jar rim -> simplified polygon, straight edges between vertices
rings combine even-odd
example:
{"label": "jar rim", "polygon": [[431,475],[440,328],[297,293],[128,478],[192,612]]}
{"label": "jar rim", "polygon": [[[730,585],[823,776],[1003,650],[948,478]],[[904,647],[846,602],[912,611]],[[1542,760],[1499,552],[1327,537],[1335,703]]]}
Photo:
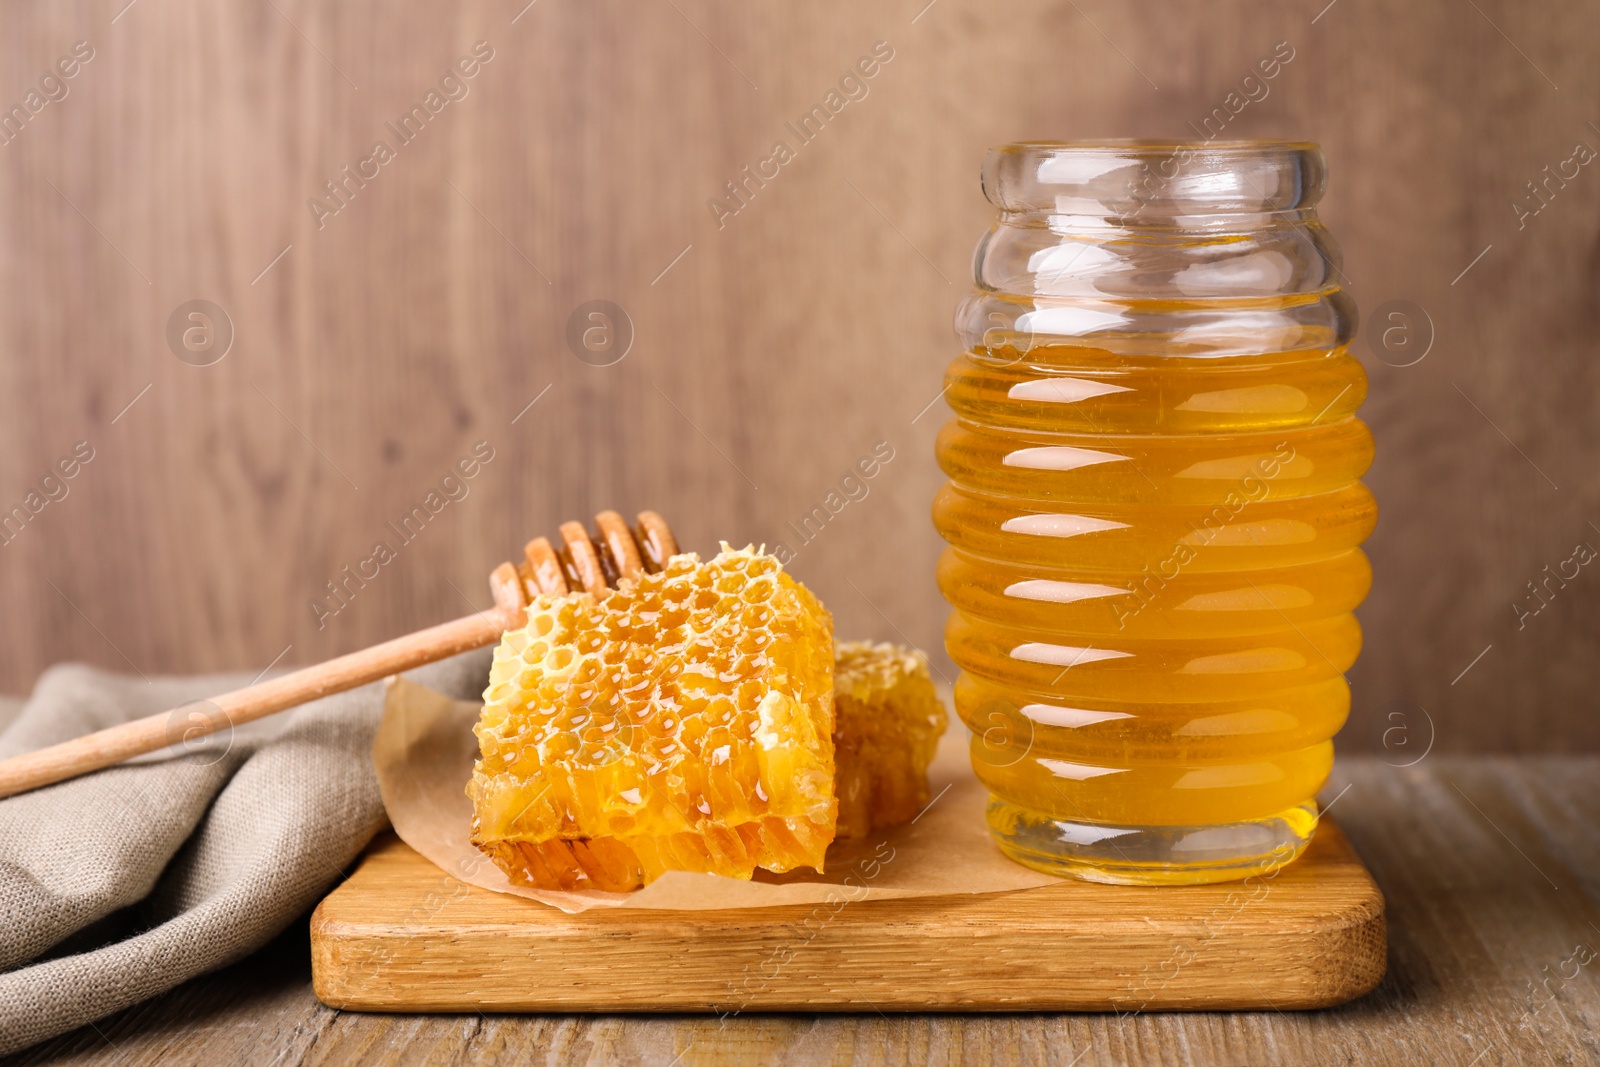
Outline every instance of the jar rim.
{"label": "jar rim", "polygon": [[990,148],[981,177],[986,196],[1005,212],[1023,213],[1155,216],[1222,214],[1258,214],[1310,210],[1321,197],[1325,180],[1325,161],[1316,142],[1294,139],[1129,139],[1023,140]]}
{"label": "jar rim", "polygon": [[997,146],[991,151],[1025,153],[1039,150],[1058,151],[1125,151],[1132,154],[1159,156],[1185,150],[1221,154],[1235,154],[1257,152],[1288,152],[1321,151],[1318,143],[1309,140],[1268,138],[1232,139],[1103,138],[1099,139],[1037,139],[1021,140]]}

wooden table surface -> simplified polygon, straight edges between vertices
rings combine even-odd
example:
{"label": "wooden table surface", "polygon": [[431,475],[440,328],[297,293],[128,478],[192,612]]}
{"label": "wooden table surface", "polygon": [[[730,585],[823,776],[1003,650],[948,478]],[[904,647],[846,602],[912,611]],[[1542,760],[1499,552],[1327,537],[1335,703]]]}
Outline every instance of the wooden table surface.
{"label": "wooden table surface", "polygon": [[345,1014],[322,1006],[311,993],[307,925],[302,919],[264,951],[229,969],[4,1062],[15,1063],[165,1064],[169,1063],[338,1064],[498,1062],[682,1064],[783,1063],[801,1064],[1000,1063],[1043,1064],[1338,1064],[1477,1065],[1600,1062],[1600,757],[1432,757],[1406,769],[1365,757],[1343,760],[1325,796],[1385,891],[1389,905],[1390,972],[1373,995],[1327,1011],[1113,1015],[1028,1014],[691,1017],[685,1016],[426,1016]]}

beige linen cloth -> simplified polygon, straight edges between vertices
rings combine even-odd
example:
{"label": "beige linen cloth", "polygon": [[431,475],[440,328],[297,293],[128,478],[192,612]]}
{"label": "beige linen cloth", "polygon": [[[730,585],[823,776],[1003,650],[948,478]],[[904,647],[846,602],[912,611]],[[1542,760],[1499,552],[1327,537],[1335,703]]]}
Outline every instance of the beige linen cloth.
{"label": "beige linen cloth", "polygon": [[[314,702],[188,751],[177,749],[0,802],[0,1053],[10,1052],[91,1022],[232,962],[257,949],[317,902],[387,821],[369,755],[384,703],[382,685],[376,684]],[[27,701],[0,707],[0,759],[246,685],[248,676],[142,679],[71,664],[46,671]],[[408,673],[415,681],[459,699],[476,699],[485,685],[492,650],[484,649]]]}

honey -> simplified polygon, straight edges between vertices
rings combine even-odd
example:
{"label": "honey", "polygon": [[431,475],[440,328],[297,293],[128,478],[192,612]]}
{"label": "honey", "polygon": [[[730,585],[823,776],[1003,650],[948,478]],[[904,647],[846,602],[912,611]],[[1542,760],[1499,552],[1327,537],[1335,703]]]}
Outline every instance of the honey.
{"label": "honey", "polygon": [[757,867],[780,872],[807,865],[820,870],[835,832],[832,619],[818,601],[763,552],[725,549],[706,564],[692,554],[674,556],[661,571],[624,582],[601,595],[537,596],[528,607],[526,627],[507,632],[496,652],[479,724],[480,757],[467,791],[474,801],[473,841],[515,882],[544,888],[622,890],[635,888],[667,870],[704,871],[748,878]]}
{"label": "honey", "polygon": [[926,772],[948,718],[932,684],[925,655],[889,644],[832,643],[831,618],[819,602],[765,553],[725,549],[705,564],[692,554],[672,556],[660,572],[638,574],[599,594],[533,595],[524,627],[505,632],[495,657],[476,734],[481,754],[467,789],[474,805],[473,840],[516,884],[548,889],[629,891],[672,869],[749,878],[757,868],[780,872],[803,866],[822,870],[828,845],[913,819],[930,798]]}
{"label": "honey", "polygon": [[948,482],[934,502],[934,523],[947,542],[937,580],[952,608],[945,645],[962,672],[954,690],[957,712],[970,730],[973,767],[990,792],[989,827],[1008,856],[1044,870],[1101,881],[1158,884],[1234,879],[1292,860],[1316,829],[1315,796],[1332,767],[1332,739],[1349,711],[1348,671],[1362,644],[1354,614],[1372,579],[1360,545],[1376,523],[1375,501],[1359,480],[1372,460],[1372,438],[1355,413],[1365,395],[1365,373],[1347,347],[1356,320],[1339,282],[1338,251],[1314,214],[1324,175],[1315,146],[1275,141],[1177,145],[1117,143],[1012,145],[990,154],[983,187],[1002,215],[976,256],[977,288],[957,316],[969,349],[949,367],[945,395],[955,414],[936,444]]}
{"label": "honey", "polygon": [[838,802],[836,837],[841,840],[863,838],[869,833],[914,819],[930,800],[927,770],[949,719],[931,680],[925,655],[889,644],[849,642],[837,645],[834,665],[836,795]]}

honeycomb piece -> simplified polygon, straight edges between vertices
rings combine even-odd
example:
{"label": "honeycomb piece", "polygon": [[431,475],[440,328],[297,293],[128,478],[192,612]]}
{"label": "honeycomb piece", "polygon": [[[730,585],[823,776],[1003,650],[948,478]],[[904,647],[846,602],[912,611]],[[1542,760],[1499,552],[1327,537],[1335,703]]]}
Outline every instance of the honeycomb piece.
{"label": "honeycomb piece", "polygon": [[837,645],[834,678],[835,712],[835,792],[838,802],[837,839],[852,839],[913,818],[930,800],[926,771],[948,722],[946,710],[936,694],[925,654],[893,645],[853,642]]}
{"label": "honeycomb piece", "polygon": [[527,626],[505,634],[497,650],[476,732],[481,754],[467,791],[474,804],[473,841],[516,883],[546,888],[624,890],[639,886],[667,870],[702,871],[747,878],[757,869],[821,868],[835,829],[832,687],[832,617],[766,553],[724,547],[708,564],[692,554],[674,556],[662,572],[626,581],[600,595],[540,596],[529,606]]}

